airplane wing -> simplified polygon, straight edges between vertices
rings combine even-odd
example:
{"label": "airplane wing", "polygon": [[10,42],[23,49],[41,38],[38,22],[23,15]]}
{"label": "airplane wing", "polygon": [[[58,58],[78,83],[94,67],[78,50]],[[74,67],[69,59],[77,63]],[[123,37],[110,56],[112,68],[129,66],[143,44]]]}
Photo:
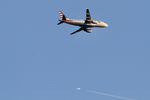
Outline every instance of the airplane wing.
{"label": "airplane wing", "polygon": [[91,33],[92,31],[92,29],[90,28],[85,28],[81,27],[81,28],[71,33],[70,35],[72,35],[83,30],[86,32]]}
{"label": "airplane wing", "polygon": [[83,30],[82,27],[81,28],[69,34],[72,35]]}
{"label": "airplane wing", "polygon": [[92,21],[92,20],[89,9],[86,9],[86,18],[85,23],[91,23]]}
{"label": "airplane wing", "polygon": [[91,20],[91,17],[89,9],[86,9],[86,20]]}

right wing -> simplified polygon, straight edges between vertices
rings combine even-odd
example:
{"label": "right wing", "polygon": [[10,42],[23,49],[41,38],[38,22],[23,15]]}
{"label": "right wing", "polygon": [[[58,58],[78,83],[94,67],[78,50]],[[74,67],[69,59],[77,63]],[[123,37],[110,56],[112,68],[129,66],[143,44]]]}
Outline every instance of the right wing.
{"label": "right wing", "polygon": [[91,20],[91,17],[89,9],[86,9],[86,20]]}
{"label": "right wing", "polygon": [[85,23],[91,23],[92,21],[91,15],[89,9],[86,9],[86,18]]}

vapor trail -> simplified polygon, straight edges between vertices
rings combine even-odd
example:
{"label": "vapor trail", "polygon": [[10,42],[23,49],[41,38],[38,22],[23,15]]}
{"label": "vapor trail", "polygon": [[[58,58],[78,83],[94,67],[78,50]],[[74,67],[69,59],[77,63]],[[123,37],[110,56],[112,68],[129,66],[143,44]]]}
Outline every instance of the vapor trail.
{"label": "vapor trail", "polygon": [[117,99],[126,100],[135,100],[133,99],[124,97],[111,94],[97,91],[89,90],[86,91],[88,92],[100,95],[112,97]]}

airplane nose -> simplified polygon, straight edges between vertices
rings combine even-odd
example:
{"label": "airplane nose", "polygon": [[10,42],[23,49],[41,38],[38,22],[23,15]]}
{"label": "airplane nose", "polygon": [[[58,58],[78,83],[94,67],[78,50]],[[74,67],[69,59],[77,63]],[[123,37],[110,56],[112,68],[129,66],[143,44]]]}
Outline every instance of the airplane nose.
{"label": "airplane nose", "polygon": [[103,27],[108,27],[108,24],[104,22],[101,22]]}
{"label": "airplane nose", "polygon": [[103,23],[104,27],[108,27],[108,24],[107,23]]}
{"label": "airplane nose", "polygon": [[105,23],[105,27],[108,27],[108,25],[109,24]]}

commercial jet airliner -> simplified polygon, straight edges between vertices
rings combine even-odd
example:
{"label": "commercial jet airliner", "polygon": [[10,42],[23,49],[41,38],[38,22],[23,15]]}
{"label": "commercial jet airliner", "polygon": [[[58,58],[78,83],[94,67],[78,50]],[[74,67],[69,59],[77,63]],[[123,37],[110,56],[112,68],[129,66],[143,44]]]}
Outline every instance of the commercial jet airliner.
{"label": "commercial jet airliner", "polygon": [[71,35],[72,35],[83,30],[84,31],[90,33],[92,32],[92,28],[95,27],[104,28],[108,27],[108,24],[102,21],[93,20],[91,17],[89,9],[86,9],[86,19],[84,20],[78,20],[67,18],[61,10],[59,13],[59,15],[60,17],[58,25],[63,24],[61,23],[66,23],[72,25],[81,27],[79,29],[71,33]]}

